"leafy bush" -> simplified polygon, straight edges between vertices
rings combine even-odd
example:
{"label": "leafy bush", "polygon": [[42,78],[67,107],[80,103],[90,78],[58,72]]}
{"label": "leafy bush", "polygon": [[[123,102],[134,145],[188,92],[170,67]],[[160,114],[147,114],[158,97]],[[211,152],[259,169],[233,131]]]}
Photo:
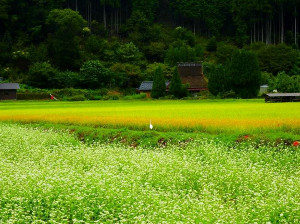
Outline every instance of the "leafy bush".
{"label": "leafy bush", "polygon": [[68,101],[85,101],[86,100],[84,95],[77,95],[67,98]]}
{"label": "leafy bush", "polygon": [[280,72],[274,79],[269,82],[269,89],[272,91],[276,89],[277,91],[287,93],[291,93],[300,92],[300,75],[298,76],[290,76],[288,75],[284,72]]}
{"label": "leafy bush", "polygon": [[144,93],[140,93],[142,94],[137,94],[129,95],[122,98],[125,100],[133,100],[146,99],[146,94]]}
{"label": "leafy bush", "polygon": [[20,100],[45,100],[50,99],[50,97],[49,93],[17,93],[17,99]]}

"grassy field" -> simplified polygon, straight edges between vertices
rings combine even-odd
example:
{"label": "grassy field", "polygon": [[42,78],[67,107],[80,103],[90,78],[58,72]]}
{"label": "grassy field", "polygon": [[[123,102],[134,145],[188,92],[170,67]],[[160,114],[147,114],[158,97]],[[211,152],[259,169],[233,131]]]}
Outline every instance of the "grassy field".
{"label": "grassy field", "polygon": [[102,127],[125,127],[137,130],[147,130],[151,119],[155,130],[170,131],[178,130],[187,131],[195,131],[195,130],[219,133],[225,130],[229,132],[238,130],[245,131],[280,129],[289,130],[295,130],[299,132],[300,128],[300,103],[266,104],[261,100],[207,100],[203,101],[109,101],[87,102],[0,102],[0,120],[5,121],[10,120],[14,121],[33,122],[44,122],[87,125]]}
{"label": "grassy field", "polygon": [[274,147],[244,143],[231,147],[225,144],[205,139],[197,140],[185,145],[162,148],[128,148],[120,145],[98,144],[86,145],[67,133],[28,127],[30,125],[0,124],[1,147],[0,152],[0,223],[300,223],[300,171],[299,167],[300,159],[299,148],[292,148],[281,145]]}

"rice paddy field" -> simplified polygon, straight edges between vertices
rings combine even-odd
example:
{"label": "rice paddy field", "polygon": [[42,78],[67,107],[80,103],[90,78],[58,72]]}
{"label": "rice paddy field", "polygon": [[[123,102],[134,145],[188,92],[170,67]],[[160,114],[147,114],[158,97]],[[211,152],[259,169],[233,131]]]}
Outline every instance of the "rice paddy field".
{"label": "rice paddy field", "polygon": [[0,103],[0,121],[45,122],[70,124],[89,125],[103,127],[126,127],[139,130],[147,129],[151,119],[155,130],[162,130],[171,131],[176,130],[191,131],[195,130],[212,132],[246,130],[244,131],[261,130],[281,129],[300,131],[300,103],[265,104],[263,100],[208,100],[206,101],[120,101],[76,102],[10,102]]}
{"label": "rice paddy field", "polygon": [[[239,100],[213,101],[110,101],[86,102],[0,102],[0,223],[269,223],[300,223],[300,147],[296,144],[300,133],[300,103],[266,104],[261,100]],[[92,127],[100,132],[112,128],[144,133],[159,132],[178,134],[183,133],[193,136],[190,140],[179,144],[170,144],[130,146],[121,142],[107,143],[93,141],[88,143],[81,141],[75,133],[57,129],[60,125],[86,127]],[[290,138],[291,142],[279,141],[274,144],[262,140],[253,142],[249,134],[263,135],[266,131],[280,138]],[[219,138],[220,134],[229,137],[234,133],[242,136],[239,141],[229,142]],[[200,133],[213,133],[213,138],[207,138]],[[155,130],[148,130],[151,119]]]}

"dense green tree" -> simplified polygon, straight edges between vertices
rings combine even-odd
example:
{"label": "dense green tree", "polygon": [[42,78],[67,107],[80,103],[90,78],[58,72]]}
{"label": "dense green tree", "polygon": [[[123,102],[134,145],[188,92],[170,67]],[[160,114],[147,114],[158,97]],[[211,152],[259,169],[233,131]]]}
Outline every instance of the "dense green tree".
{"label": "dense green tree", "polygon": [[228,66],[227,64],[225,65],[210,65],[209,73],[208,77],[209,77],[208,87],[210,92],[211,93],[215,96],[222,95],[224,95],[226,92],[231,90],[229,85],[228,74]]}
{"label": "dense green tree", "polygon": [[165,79],[163,75],[162,68],[160,67],[158,67],[155,71],[154,75],[152,91],[151,92],[151,97],[155,99],[157,99],[161,97],[165,96],[166,92],[166,86]]}
{"label": "dense green tree", "polygon": [[52,86],[50,80],[56,75],[58,71],[54,68],[53,69],[52,65],[47,62],[38,62],[30,66],[29,71],[28,84],[39,88],[51,88],[55,86]]}
{"label": "dense green tree", "polygon": [[269,72],[275,75],[279,72],[284,71],[288,73],[292,69],[295,64],[297,57],[297,52],[290,47],[287,46],[283,44],[281,44],[276,46],[270,45],[271,46],[266,46],[258,51],[258,54],[260,65],[261,70],[264,71]]}
{"label": "dense green tree", "polygon": [[259,90],[259,86],[261,77],[257,56],[253,53],[245,50],[236,50],[233,54],[230,64],[229,73],[228,71],[229,77],[229,84],[232,90],[239,96],[243,98],[252,98],[257,96]]}
{"label": "dense green tree", "polygon": [[187,90],[187,86],[182,84],[182,83],[177,67],[174,70],[174,71],[169,87],[169,94],[175,97],[176,98],[181,98],[186,97],[188,93]]}
{"label": "dense green tree", "polygon": [[80,61],[79,44],[76,38],[82,31],[83,28],[86,24],[86,22],[79,13],[74,11],[70,9],[58,10],[57,9],[50,12],[47,19],[47,24],[50,30],[50,34],[48,39],[49,49],[48,47],[49,54],[53,63],[59,67],[63,69],[78,69],[79,67]]}
{"label": "dense green tree", "polygon": [[80,81],[80,77],[78,73],[70,71],[65,71],[63,72],[55,72],[57,73],[53,76],[50,76],[49,81],[50,81],[52,86],[56,88],[74,88],[79,86]]}
{"label": "dense green tree", "polygon": [[196,54],[195,49],[190,47],[190,46],[183,44],[185,45],[183,45],[179,47],[175,47],[171,46],[167,51],[166,54],[165,61],[168,65],[173,66],[177,65],[177,63],[182,62],[192,62],[196,60]]}
{"label": "dense green tree", "polygon": [[140,83],[143,79],[143,78],[140,66],[132,64],[126,63],[114,63],[110,68],[110,70],[114,73],[115,81],[116,86],[126,88],[136,88]]}
{"label": "dense green tree", "polygon": [[128,63],[137,64],[141,63],[142,58],[143,56],[142,54],[136,46],[131,42],[120,46],[116,53],[117,53],[118,59],[120,62],[124,63]]}
{"label": "dense green tree", "polygon": [[101,62],[97,60],[91,60],[93,61],[88,61],[84,63],[80,69],[80,74],[81,86],[87,88],[92,88],[94,89],[102,87],[106,87],[106,88],[110,87],[111,77],[112,79],[112,72],[105,68]]}

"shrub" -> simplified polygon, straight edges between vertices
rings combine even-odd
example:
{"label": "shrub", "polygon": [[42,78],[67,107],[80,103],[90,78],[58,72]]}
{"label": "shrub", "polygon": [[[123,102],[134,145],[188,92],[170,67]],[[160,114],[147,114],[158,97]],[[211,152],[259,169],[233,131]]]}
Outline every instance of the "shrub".
{"label": "shrub", "polygon": [[86,100],[84,95],[77,95],[67,98],[68,101],[85,101]]}
{"label": "shrub", "polygon": [[276,89],[277,91],[281,92],[292,93],[296,92],[300,92],[300,75],[298,76],[289,76],[284,72],[280,72],[274,79],[269,82],[269,89],[272,91]]}
{"label": "shrub", "polygon": [[50,99],[50,97],[49,93],[28,93],[24,92],[26,93],[17,93],[17,99],[20,100],[45,100]]}

